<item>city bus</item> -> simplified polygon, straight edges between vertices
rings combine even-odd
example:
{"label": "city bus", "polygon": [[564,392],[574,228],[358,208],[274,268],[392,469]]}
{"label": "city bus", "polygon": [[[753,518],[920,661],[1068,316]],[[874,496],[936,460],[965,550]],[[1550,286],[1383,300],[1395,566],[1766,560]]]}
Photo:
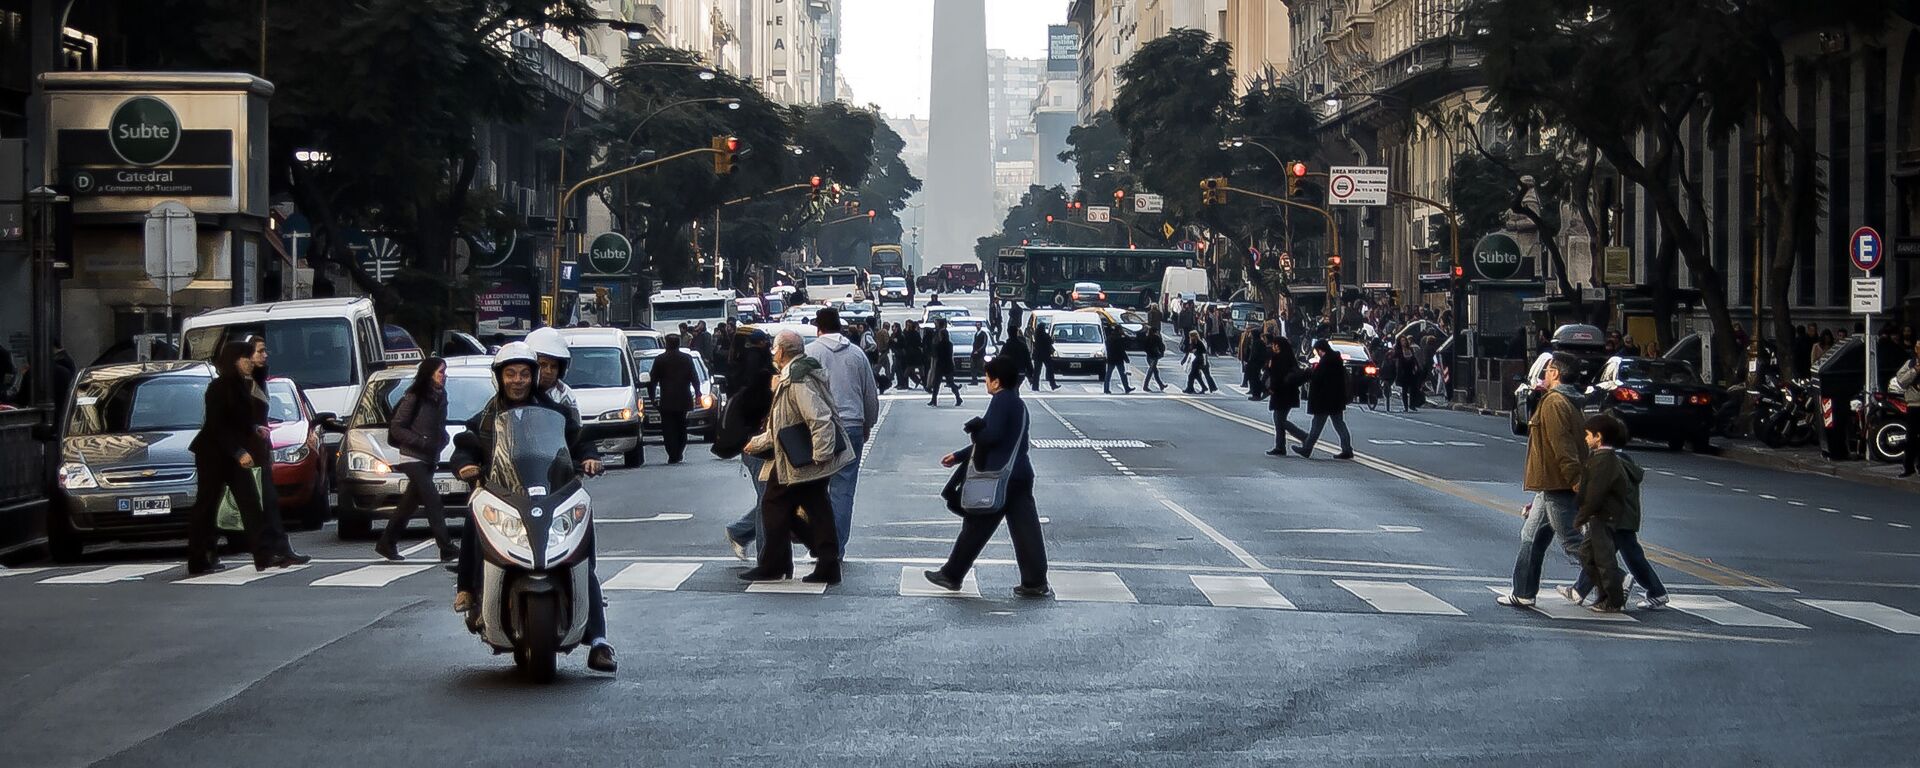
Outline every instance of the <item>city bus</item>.
{"label": "city bus", "polygon": [[903,277],[907,275],[904,266],[903,250],[900,244],[876,244],[871,247],[871,256],[870,271],[873,276],[884,277]]}
{"label": "city bus", "polygon": [[808,268],[804,274],[805,292],[810,303],[824,305],[834,301],[854,301],[857,294],[863,294],[867,276],[866,271],[853,266],[829,266]]}
{"label": "city bus", "polygon": [[735,293],[732,289],[688,287],[668,290],[653,294],[649,300],[646,320],[648,328],[665,333],[676,333],[682,323],[707,322],[710,330],[733,317]]}
{"label": "city bus", "polygon": [[1074,284],[1081,282],[1097,283],[1105,294],[1109,305],[1143,310],[1157,300],[1166,267],[1193,267],[1196,254],[1186,250],[1045,246],[1006,247],[1000,251],[994,269],[994,295],[1003,301],[1018,301],[1031,308],[1068,308]]}

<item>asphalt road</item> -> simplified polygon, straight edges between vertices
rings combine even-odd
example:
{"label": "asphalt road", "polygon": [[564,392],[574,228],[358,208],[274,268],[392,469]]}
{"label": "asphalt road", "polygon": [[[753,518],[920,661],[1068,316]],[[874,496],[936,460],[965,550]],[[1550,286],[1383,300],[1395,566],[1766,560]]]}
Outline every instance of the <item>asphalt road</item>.
{"label": "asphalt road", "polygon": [[[79,564],[0,571],[5,653],[0,653],[0,738],[6,766],[508,765],[1449,765],[1899,765],[1920,755],[1920,519],[1910,494],[1636,445],[1634,454],[1649,470],[1644,534],[1667,585],[1686,607],[1602,621],[1543,590],[1540,612],[1496,606],[1518,544],[1522,444],[1501,420],[1448,411],[1350,413],[1358,460],[1271,458],[1267,410],[1224,387],[1217,396],[1113,395],[1081,382],[1029,399],[1054,600],[1016,600],[1011,547],[1000,533],[977,570],[977,598],[918,595],[919,571],[943,560],[958,524],[937,500],[940,455],[964,443],[959,424],[984,409],[985,392],[971,387],[964,407],[928,407],[922,394],[887,395],[863,473],[845,582],[820,594],[746,592],[720,530],[753,500],[740,468],[692,446],[688,464],[665,466],[655,445],[648,465],[593,481],[618,676],[590,674],[576,653],[551,687],[525,685],[448,612],[452,577],[426,561],[379,567],[367,542],[339,542],[331,529],[295,535],[315,564],[236,585],[186,582],[178,544],[110,547]],[[1555,553],[1546,574],[1556,584],[1575,574]]]}

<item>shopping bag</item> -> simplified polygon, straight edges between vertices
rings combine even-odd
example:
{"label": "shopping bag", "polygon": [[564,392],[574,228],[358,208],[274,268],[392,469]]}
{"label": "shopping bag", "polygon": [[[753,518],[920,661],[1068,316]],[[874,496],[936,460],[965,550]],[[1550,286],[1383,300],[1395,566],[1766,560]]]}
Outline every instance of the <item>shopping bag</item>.
{"label": "shopping bag", "polygon": [[[216,525],[220,530],[237,532],[244,531],[243,517],[230,489],[226,489],[223,493],[216,517]],[[258,466],[246,470],[255,490],[255,500],[261,499],[261,470]]]}

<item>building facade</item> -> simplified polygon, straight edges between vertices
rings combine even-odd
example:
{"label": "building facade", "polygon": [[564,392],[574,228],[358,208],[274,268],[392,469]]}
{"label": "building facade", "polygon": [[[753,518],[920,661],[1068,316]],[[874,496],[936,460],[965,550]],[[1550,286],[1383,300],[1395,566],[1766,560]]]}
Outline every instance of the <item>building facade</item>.
{"label": "building facade", "polygon": [[1240,94],[1260,83],[1276,81],[1288,72],[1292,56],[1292,30],[1287,5],[1270,0],[1227,0],[1225,11],[1224,38],[1232,47],[1232,67],[1237,76],[1236,89]]}

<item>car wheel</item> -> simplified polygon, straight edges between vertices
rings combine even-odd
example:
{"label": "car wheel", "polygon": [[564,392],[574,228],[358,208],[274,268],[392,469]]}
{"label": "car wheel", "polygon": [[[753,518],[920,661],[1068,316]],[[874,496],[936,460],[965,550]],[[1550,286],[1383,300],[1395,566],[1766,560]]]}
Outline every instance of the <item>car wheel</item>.
{"label": "car wheel", "polygon": [[50,511],[47,523],[47,545],[48,555],[55,563],[67,563],[79,560],[84,552],[84,542],[70,526],[64,512]]}
{"label": "car wheel", "polygon": [[343,541],[352,540],[364,540],[372,537],[372,521],[370,517],[352,513],[342,512],[338,518],[338,538]]}

